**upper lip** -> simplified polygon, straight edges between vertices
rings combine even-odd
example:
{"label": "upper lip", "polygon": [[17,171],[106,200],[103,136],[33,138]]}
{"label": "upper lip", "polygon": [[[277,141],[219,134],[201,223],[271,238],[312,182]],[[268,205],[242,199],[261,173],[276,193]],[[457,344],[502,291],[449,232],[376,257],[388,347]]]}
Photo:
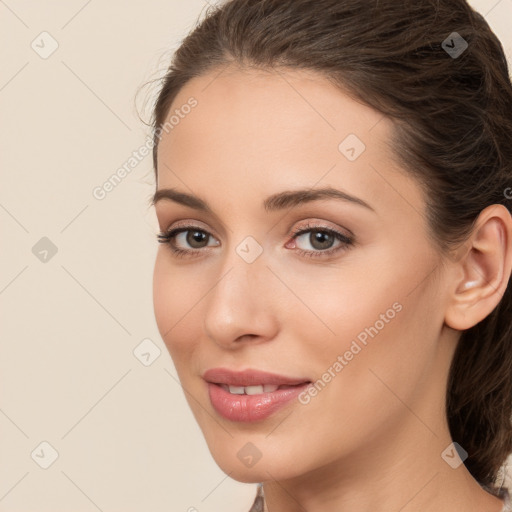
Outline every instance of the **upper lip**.
{"label": "upper lip", "polygon": [[213,368],[204,372],[203,379],[211,383],[224,384],[234,386],[250,386],[267,384],[280,385],[294,385],[311,382],[307,379],[284,376],[255,369],[248,369],[241,371],[236,371],[225,368]]}

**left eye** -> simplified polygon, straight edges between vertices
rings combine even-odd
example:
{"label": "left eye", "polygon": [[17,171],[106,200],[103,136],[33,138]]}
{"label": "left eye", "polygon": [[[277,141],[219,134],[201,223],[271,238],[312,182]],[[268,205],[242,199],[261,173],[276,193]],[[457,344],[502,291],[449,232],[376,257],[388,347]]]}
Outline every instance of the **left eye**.
{"label": "left eye", "polygon": [[[310,228],[299,230],[294,234],[293,239],[301,252],[311,253],[312,252],[328,252],[335,251],[342,246],[348,246],[352,244],[352,240],[348,237],[334,230],[320,227]],[[313,250],[307,247],[300,247],[299,241],[304,242],[312,247]],[[336,241],[340,242],[333,248]]]}
{"label": "left eye", "polygon": [[[295,237],[295,240],[299,240],[302,239],[308,243],[316,250],[321,250],[330,249],[334,243],[337,239],[334,234],[325,230],[322,231],[318,230],[309,230],[307,232]],[[302,247],[301,249],[310,250],[309,248]]]}

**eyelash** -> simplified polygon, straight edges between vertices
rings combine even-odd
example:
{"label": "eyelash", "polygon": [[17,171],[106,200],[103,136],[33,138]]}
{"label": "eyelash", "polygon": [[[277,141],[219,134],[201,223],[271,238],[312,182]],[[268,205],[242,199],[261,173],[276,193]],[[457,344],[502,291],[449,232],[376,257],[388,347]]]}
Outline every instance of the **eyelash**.
{"label": "eyelash", "polygon": [[[342,250],[346,250],[351,247],[354,243],[353,239],[331,228],[327,228],[322,226],[308,224],[296,229],[292,233],[292,239],[296,239],[300,235],[313,231],[323,233],[327,233],[333,236],[342,243],[336,247],[324,250],[308,251],[301,249],[295,249],[300,255],[308,257],[327,257]],[[199,232],[212,236],[208,232],[193,225],[185,225],[165,232],[161,232],[157,234],[158,243],[163,243],[168,245],[174,255],[181,258],[198,256],[202,249],[188,250],[176,247],[171,241],[175,236],[181,233],[193,230]]]}

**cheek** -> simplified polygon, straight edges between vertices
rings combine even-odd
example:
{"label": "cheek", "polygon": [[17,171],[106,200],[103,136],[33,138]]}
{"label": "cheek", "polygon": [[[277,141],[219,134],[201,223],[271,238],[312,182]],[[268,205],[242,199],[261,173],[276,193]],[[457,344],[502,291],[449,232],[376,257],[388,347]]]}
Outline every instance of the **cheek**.
{"label": "cheek", "polygon": [[[314,315],[305,311],[303,315],[296,315],[293,323],[297,338],[302,341],[303,350],[302,357],[307,357],[315,378],[327,383],[319,392],[325,398],[315,399],[318,404],[332,401],[333,410],[339,407],[344,410],[348,407],[355,411],[370,404],[377,412],[383,403],[389,406],[395,398],[389,388],[402,397],[407,397],[421,380],[434,356],[440,318],[436,309],[434,291],[429,288],[428,279],[416,288],[416,282],[421,280],[417,274],[427,275],[431,266],[429,261],[422,262],[418,259],[414,259],[415,264],[407,266],[405,261],[397,267],[396,262],[388,268],[384,266],[368,265],[362,273],[355,272],[332,274],[326,279],[295,278],[294,288]],[[313,281],[316,288],[310,287]]]}
{"label": "cheek", "polygon": [[327,364],[326,354],[332,359],[333,355],[342,354],[349,349],[353,340],[357,339],[362,347],[373,337],[380,337],[382,333],[389,329],[389,325],[400,319],[401,285],[391,271],[372,274],[372,265],[346,265],[347,271],[341,264],[339,269],[313,268],[309,272],[288,270],[283,269],[282,274],[294,292],[294,296],[290,297],[289,308],[290,321],[285,328],[293,326],[297,333],[302,333],[295,339],[300,339],[305,344],[310,344],[316,348],[320,345],[324,349],[321,353],[317,353],[315,359],[324,360]]}
{"label": "cheek", "polygon": [[198,330],[202,327],[200,322],[190,320],[195,319],[199,308],[201,298],[205,291],[186,271],[182,271],[177,267],[169,264],[164,247],[160,247],[157,255],[153,275],[153,302],[155,318],[161,336],[174,361],[193,348],[193,341],[200,338]]}
{"label": "cheek", "polygon": [[[431,333],[419,328],[422,322],[417,319],[425,314],[416,296],[399,300],[402,309],[397,305],[393,310],[389,294],[375,291],[372,300],[358,307],[349,301],[342,303],[346,308],[338,323],[332,324],[337,334],[329,343],[321,344],[322,350],[310,345],[302,357],[307,358],[314,372],[316,392],[313,397],[302,396],[302,406],[295,411],[295,425],[307,424],[309,431],[314,432],[316,441],[306,449],[305,459],[315,460],[319,452],[320,459],[334,457],[376,439],[385,430],[391,431],[411,413],[404,404],[414,403],[413,397],[421,386],[432,355],[432,344],[427,338]],[[302,435],[302,428],[288,423],[282,427],[282,433],[299,440]],[[378,317],[382,313],[386,315],[387,310],[389,316],[388,323]],[[311,339],[304,332],[302,340]],[[388,311],[390,305],[393,312]]]}
{"label": "cheek", "polygon": [[328,368],[341,355],[341,365],[337,366],[339,377],[335,377],[331,397],[333,405],[337,403],[335,396],[344,398],[338,406],[343,410],[352,410],[355,418],[372,417],[369,426],[403,409],[402,401],[411,404],[414,395],[426,382],[429,370],[435,358],[437,331],[435,315],[429,308],[430,297],[428,291],[422,290],[409,296],[397,289],[395,294],[382,293],[364,307],[364,314],[353,309],[353,316],[346,315],[346,322],[338,324],[341,335],[337,346],[333,346]]}

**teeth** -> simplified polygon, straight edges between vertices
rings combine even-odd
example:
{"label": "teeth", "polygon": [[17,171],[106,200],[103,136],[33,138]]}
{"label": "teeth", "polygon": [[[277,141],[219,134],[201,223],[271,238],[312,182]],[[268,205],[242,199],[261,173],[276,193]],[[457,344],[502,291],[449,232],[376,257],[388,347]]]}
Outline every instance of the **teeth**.
{"label": "teeth", "polygon": [[244,387],[242,386],[230,386],[232,385],[228,386],[229,392],[233,394],[244,394]]}
{"label": "teeth", "polygon": [[236,386],[221,384],[221,387],[232,394],[242,394],[253,395],[276,391],[280,386],[270,384],[249,386]]}
{"label": "teeth", "polygon": [[257,385],[255,386],[246,386],[245,388],[245,392],[247,395],[251,395],[262,394],[263,392],[263,385]]}

